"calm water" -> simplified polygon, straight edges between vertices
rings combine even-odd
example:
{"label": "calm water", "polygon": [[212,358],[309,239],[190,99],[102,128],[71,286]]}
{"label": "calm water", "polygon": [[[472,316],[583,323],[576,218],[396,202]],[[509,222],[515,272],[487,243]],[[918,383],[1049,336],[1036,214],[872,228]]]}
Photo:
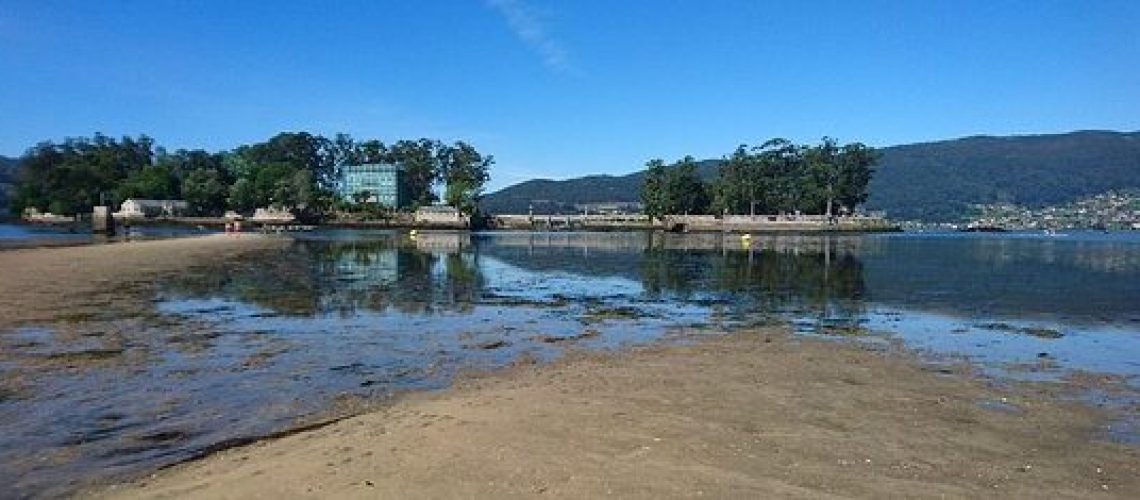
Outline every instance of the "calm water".
{"label": "calm water", "polygon": [[103,314],[77,317],[64,312],[56,323],[0,327],[0,481],[18,495],[66,492],[80,482],[137,472],[189,457],[222,443],[286,428],[308,417],[357,403],[380,400],[397,390],[442,387],[460,369],[499,366],[520,358],[551,359],[568,346],[607,349],[668,338],[678,332],[791,322],[803,334],[895,338],[934,352],[966,355],[997,376],[1052,379],[1077,370],[1110,372],[1140,386],[1140,234],[1002,235],[926,234],[756,237],[749,246],[735,236],[562,233],[425,234],[415,239],[392,232],[328,231],[303,236],[284,249],[202,267],[131,288]]}

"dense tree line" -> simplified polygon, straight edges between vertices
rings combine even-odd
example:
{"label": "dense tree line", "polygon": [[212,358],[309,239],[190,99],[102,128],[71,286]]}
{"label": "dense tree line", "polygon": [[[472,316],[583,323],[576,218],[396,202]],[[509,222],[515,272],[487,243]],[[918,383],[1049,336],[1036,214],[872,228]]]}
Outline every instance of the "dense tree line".
{"label": "dense tree line", "polygon": [[410,209],[437,201],[433,188],[442,183],[446,202],[469,213],[474,211],[494,160],[463,141],[448,144],[432,139],[402,140],[389,146],[376,139],[357,141],[345,133],[329,138],[304,132],[279,134],[264,142],[240,146],[232,150],[215,153],[199,150],[166,151],[147,136],[115,138],[100,134],[90,138],[70,138],[58,143],[45,141],[26,151],[16,176],[15,194],[9,205],[14,214],[30,207],[59,214],[85,213],[98,204],[116,205],[128,198],[159,199],[185,199],[194,215],[218,215],[228,209],[247,213],[258,207],[278,207],[311,217],[319,217],[333,210],[349,208],[336,191],[343,166],[366,163],[390,163],[403,166],[410,200],[407,206],[389,208]]}
{"label": "dense tree line", "polygon": [[840,145],[835,139],[824,137],[818,145],[798,145],[783,139],[773,139],[757,147],[741,146],[721,162],[717,178],[705,183],[697,173],[697,162],[689,156],[668,166],[660,159],[649,160],[642,187],[641,198],[646,214],[655,217],[672,214],[752,214],[801,213],[834,215],[841,210],[852,210],[868,198],[867,186],[871,179],[878,156],[874,150],[860,143]]}

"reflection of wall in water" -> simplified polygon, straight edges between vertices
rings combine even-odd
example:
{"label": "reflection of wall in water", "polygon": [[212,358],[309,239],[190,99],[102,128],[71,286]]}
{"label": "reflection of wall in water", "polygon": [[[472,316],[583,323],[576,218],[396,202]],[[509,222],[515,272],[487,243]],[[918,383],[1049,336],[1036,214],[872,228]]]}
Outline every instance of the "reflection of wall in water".
{"label": "reflection of wall in water", "polygon": [[368,251],[353,249],[337,254],[335,261],[335,270],[338,278],[345,282],[347,288],[365,288],[379,284],[394,284],[398,282],[399,276],[399,252],[395,249],[372,250]]}
{"label": "reflection of wall in water", "polygon": [[421,251],[426,251],[435,253],[444,252],[453,252],[471,246],[471,232],[431,231],[417,233],[412,239],[417,249]]}
{"label": "reflection of wall in water", "polygon": [[577,248],[586,253],[593,249],[620,250],[641,250],[653,248],[688,251],[693,250],[745,251],[750,248],[786,252],[821,252],[828,249],[833,252],[854,252],[875,251],[881,247],[877,238],[854,235],[768,234],[752,235],[747,241],[738,234],[722,233],[698,233],[678,234],[646,231],[640,232],[598,233],[584,232],[560,232],[540,233],[532,232],[481,234],[481,241],[495,246],[536,248],[547,247]]}
{"label": "reflection of wall in water", "polygon": [[449,245],[461,245],[465,238],[459,234],[449,235],[443,234],[441,238],[429,239],[429,251],[422,251],[401,240],[385,240],[348,246],[328,245],[323,251],[332,256],[336,271],[333,276],[320,275],[320,284],[322,309],[346,312],[362,309],[381,311],[391,307],[404,312],[427,312],[435,310],[463,311],[469,309],[478,294],[483,282],[477,263],[477,257],[472,252],[446,251]]}

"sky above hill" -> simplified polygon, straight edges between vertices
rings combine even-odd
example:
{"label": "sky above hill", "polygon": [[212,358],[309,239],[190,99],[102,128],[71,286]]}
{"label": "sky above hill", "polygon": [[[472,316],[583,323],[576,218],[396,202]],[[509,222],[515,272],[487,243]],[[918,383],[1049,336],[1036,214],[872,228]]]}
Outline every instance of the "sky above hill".
{"label": "sky above hill", "polygon": [[531,178],[562,178],[599,173],[622,174],[638,169],[648,158],[719,157],[741,143],[757,144],[776,135],[807,143],[825,135],[880,146],[981,134],[1053,133],[1081,129],[1140,130],[1140,1],[833,1],[829,2],[516,0],[399,2],[117,0],[113,2],[33,0],[0,0],[0,154],[16,156],[38,141],[102,132],[112,135],[147,133],[165,147],[218,150],[268,138],[279,131],[346,132],[360,138],[395,139],[425,137],[467,141],[496,157],[491,190]]}

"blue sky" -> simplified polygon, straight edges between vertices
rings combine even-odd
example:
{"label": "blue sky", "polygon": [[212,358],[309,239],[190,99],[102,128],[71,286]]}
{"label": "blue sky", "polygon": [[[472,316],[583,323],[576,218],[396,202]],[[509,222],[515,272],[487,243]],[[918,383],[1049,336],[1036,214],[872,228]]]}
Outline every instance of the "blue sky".
{"label": "blue sky", "polygon": [[169,148],[226,149],[291,129],[390,140],[421,137],[466,140],[496,157],[491,189],[535,177],[562,178],[598,173],[622,174],[638,169],[648,158],[719,157],[741,143],[755,144],[777,135],[806,143],[824,135],[881,146],[978,134],[1052,133],[1081,129],[1140,130],[1140,1],[836,1],[832,2],[507,0],[401,1],[112,0],[106,1],[0,0],[0,154],[16,156],[38,141],[101,132],[114,135],[147,133]]}

